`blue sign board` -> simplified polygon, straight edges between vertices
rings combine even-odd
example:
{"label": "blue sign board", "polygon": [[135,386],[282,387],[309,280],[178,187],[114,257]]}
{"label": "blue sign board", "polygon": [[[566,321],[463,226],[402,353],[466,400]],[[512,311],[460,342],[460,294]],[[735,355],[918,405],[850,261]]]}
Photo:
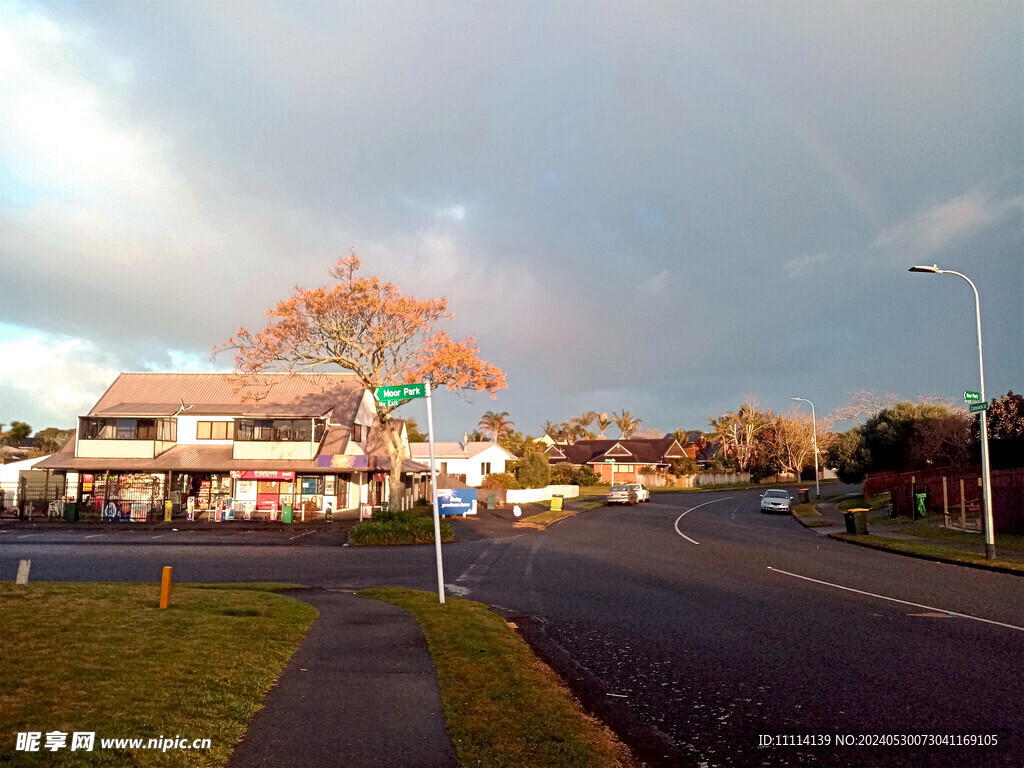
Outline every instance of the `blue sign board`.
{"label": "blue sign board", "polygon": [[439,512],[440,515],[461,515],[476,514],[477,494],[477,489],[440,489],[437,491]]}

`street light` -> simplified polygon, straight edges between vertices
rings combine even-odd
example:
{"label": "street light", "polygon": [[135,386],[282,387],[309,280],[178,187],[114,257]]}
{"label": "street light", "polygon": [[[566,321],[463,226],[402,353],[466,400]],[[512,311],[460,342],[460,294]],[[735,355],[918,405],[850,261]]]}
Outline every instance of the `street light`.
{"label": "street light", "polygon": [[816,426],[815,411],[813,403],[805,398],[795,397],[789,399],[796,401],[804,401],[810,403],[812,410],[812,419],[813,441],[815,464],[815,474],[816,496],[816,500],[820,500],[820,489],[818,463],[818,447],[816,437]]}
{"label": "street light", "polygon": [[[986,410],[981,410],[980,418],[982,472],[984,503],[983,524],[987,559],[995,559],[994,529],[991,496],[991,487]],[[987,404],[985,392],[979,294],[976,287],[968,277],[956,271],[941,269],[936,265],[928,266],[917,265],[907,271],[937,274],[952,274],[965,280],[972,288],[975,300],[980,382],[980,403]]]}

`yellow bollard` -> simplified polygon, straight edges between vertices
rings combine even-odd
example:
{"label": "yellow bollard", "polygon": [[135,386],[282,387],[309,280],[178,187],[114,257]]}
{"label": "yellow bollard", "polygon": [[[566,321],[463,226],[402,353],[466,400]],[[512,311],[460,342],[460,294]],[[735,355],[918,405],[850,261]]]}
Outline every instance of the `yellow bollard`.
{"label": "yellow bollard", "polygon": [[166,609],[169,604],[169,600],[172,575],[172,567],[168,566],[164,566],[162,572],[160,600],[160,609]]}

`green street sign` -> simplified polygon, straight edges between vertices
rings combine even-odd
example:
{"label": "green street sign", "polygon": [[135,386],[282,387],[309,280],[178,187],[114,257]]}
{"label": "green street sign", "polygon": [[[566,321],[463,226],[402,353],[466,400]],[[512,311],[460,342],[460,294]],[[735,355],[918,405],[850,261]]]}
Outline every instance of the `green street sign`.
{"label": "green street sign", "polygon": [[379,403],[384,407],[391,407],[399,405],[403,402],[411,399],[422,398],[426,396],[426,383],[415,383],[378,387],[375,391],[375,396]]}
{"label": "green street sign", "polygon": [[989,404],[986,402],[980,402],[969,405],[969,412],[974,413],[989,410]]}
{"label": "green street sign", "polygon": [[969,403],[976,402],[980,401],[981,397],[980,393],[975,391],[964,391],[963,396],[965,403]]}

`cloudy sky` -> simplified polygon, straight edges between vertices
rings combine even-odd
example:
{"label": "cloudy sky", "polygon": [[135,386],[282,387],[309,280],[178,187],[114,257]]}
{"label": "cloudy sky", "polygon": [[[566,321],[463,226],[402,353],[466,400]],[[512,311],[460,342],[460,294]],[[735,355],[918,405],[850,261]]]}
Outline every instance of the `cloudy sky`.
{"label": "cloudy sky", "polygon": [[[186,3],[34,3],[0,3],[0,422],[66,427],[94,403],[120,370],[226,370],[231,359],[208,355],[240,325],[262,328],[264,311],[294,288],[328,284],[330,265],[355,247],[368,274],[394,281],[409,294],[450,297],[452,336],[476,336],[483,356],[507,371],[509,387],[497,397],[436,397],[437,436],[450,440],[475,427],[484,410],[508,411],[519,430],[537,435],[544,420],[563,421],[583,410],[629,411],[651,429],[697,428],[749,398],[780,413],[805,396],[824,414],[862,388],[911,399],[978,388],[973,293],[957,277],[908,274],[909,265],[931,263],[968,274],[980,289],[988,395],[1024,390],[1024,9],[1020,2],[806,3]],[[400,412],[425,422],[422,405],[414,402]]]}

